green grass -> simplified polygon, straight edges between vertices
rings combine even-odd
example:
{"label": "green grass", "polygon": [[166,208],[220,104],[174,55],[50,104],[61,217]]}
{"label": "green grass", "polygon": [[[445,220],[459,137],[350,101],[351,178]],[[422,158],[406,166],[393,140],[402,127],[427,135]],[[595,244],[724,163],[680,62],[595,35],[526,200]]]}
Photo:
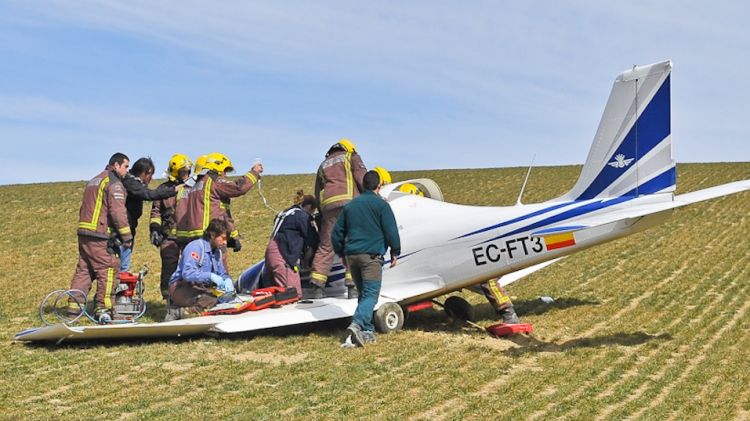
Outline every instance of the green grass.
{"label": "green grass", "polygon": [[[0,203],[4,204],[0,244],[0,325],[5,340],[0,342],[1,406],[4,419],[110,418],[123,419],[211,418],[246,419],[370,418],[375,419],[551,419],[741,419],[750,417],[750,375],[745,366],[750,359],[750,193],[743,193],[677,210],[667,223],[643,233],[587,250],[523,279],[509,287],[522,319],[535,325],[533,336],[499,340],[446,318],[437,309],[413,315],[402,332],[380,336],[378,343],[363,350],[339,350],[337,339],[344,325],[335,322],[253,336],[94,343],[41,346],[13,343],[12,336],[20,330],[38,325],[37,305],[49,290],[68,287],[78,255],[75,228],[83,183],[56,183],[0,187]],[[394,173],[395,180],[424,176],[438,181],[448,201],[476,205],[508,205],[514,203],[526,170],[522,168],[426,171]],[[243,251],[229,257],[234,274],[261,258],[273,217],[253,191],[233,202],[233,211],[245,238]],[[750,177],[750,163],[679,165],[677,182],[681,193]],[[580,166],[535,168],[523,199],[527,203],[545,200],[565,192],[575,182]],[[164,315],[158,292],[158,252],[147,243],[147,215],[141,221],[133,266],[150,265],[146,292],[152,308],[145,318],[157,320]],[[264,192],[274,208],[286,207],[297,188],[312,189],[312,174],[264,177]],[[466,293],[485,326],[494,322],[492,311],[482,297]],[[557,299],[551,306],[538,302],[543,294]]]}

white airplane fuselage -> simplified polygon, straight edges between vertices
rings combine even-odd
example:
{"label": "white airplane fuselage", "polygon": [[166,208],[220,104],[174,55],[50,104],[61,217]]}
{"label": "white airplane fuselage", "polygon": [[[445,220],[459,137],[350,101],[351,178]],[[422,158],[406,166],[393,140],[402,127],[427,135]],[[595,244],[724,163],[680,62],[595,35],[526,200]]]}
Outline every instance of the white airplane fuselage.
{"label": "white airplane fuselage", "polygon": [[603,201],[599,199],[567,202],[550,202],[502,207],[479,207],[451,204],[413,195],[400,195],[389,201],[396,218],[403,250],[395,268],[384,267],[382,293],[383,297],[403,297],[407,289],[412,296],[403,300],[406,304],[435,297],[574,253],[589,247],[629,235],[661,223],[671,216],[671,210],[573,231],[563,230],[572,239],[555,244],[551,242],[558,233],[552,232],[548,235],[537,234],[552,224],[576,227],[576,218],[627,209],[635,206],[671,201],[671,193]]}

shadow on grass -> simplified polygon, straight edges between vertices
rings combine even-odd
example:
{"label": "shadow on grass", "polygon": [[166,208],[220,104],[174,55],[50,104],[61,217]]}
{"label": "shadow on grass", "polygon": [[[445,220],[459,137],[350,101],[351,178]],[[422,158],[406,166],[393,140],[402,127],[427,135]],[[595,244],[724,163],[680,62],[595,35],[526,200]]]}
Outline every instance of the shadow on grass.
{"label": "shadow on grass", "polygon": [[581,348],[593,348],[619,346],[637,346],[654,340],[661,341],[671,340],[672,336],[668,334],[653,335],[643,332],[626,333],[622,332],[613,334],[600,336],[589,338],[579,338],[560,343],[545,342],[530,336],[518,335],[507,338],[521,347],[508,349],[505,353],[510,356],[519,356],[529,354],[547,352],[564,352],[570,350]]}
{"label": "shadow on grass", "polygon": [[538,299],[520,300],[514,301],[514,306],[519,316],[530,315],[540,315],[553,310],[582,306],[590,306],[602,304],[601,302],[592,300],[573,298],[575,297],[561,297],[550,303],[545,303]]}

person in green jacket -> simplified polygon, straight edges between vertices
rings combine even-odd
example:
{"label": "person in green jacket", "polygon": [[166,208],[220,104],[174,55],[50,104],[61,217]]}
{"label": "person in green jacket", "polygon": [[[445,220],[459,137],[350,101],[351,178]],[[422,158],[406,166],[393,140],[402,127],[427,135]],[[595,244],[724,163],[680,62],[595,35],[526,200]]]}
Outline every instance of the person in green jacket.
{"label": "person in green jacket", "polygon": [[395,218],[389,204],[378,194],[381,184],[379,173],[369,170],[363,177],[364,193],[345,205],[337,220],[332,233],[332,243],[335,253],[340,256],[350,272],[359,292],[358,303],[354,316],[342,339],[342,347],[362,346],[366,343],[375,342],[374,328],[372,323],[373,311],[379,297],[382,281],[382,268],[386,249],[390,247],[390,267],[395,267],[401,250],[400,239]]}

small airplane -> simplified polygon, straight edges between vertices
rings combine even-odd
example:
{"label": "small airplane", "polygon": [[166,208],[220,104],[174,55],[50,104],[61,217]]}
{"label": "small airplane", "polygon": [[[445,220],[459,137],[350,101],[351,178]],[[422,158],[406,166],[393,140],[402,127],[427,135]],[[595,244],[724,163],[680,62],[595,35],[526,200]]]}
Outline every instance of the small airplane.
{"label": "small airplane", "polygon": [[[506,285],[576,252],[650,228],[667,220],[676,208],[750,189],[750,180],[738,181],[676,196],[676,164],[672,157],[670,81],[672,63],[668,60],[627,70],[616,78],[592,145],[578,180],[568,193],[543,203],[498,207],[470,206],[446,203],[436,182],[428,179],[407,180],[382,186],[380,193],[391,205],[398,224],[403,251],[396,267],[384,267],[382,290],[375,314],[376,327],[382,332],[400,330],[409,312],[438,297],[497,278]],[[169,322],[90,326],[73,326],[63,323],[19,332],[14,339],[20,341],[48,341],[177,336],[207,333],[237,333],[351,317],[356,307],[356,300],[345,299],[342,266],[334,266],[326,298],[312,301],[305,300],[278,308],[228,315],[213,315]],[[258,276],[264,262],[260,262],[244,272],[240,279]],[[422,194],[406,194],[398,188],[407,183],[416,186]]]}

